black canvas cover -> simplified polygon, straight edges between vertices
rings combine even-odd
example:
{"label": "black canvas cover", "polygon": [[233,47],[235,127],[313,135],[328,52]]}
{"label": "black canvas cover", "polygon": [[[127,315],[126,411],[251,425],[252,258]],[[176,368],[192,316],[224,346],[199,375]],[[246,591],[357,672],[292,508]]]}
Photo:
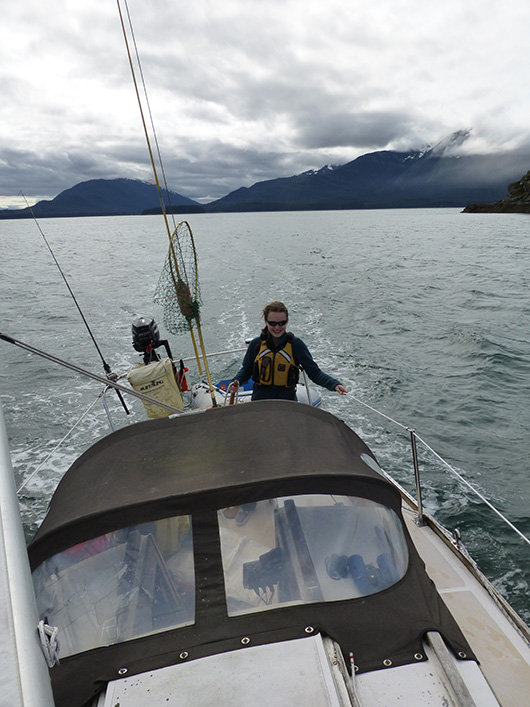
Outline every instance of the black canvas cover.
{"label": "black canvas cover", "polygon": [[82,455],[69,469],[55,491],[46,517],[31,543],[30,554],[34,564],[69,546],[115,529],[208,505],[219,508],[248,500],[306,492],[310,485],[316,494],[320,488],[329,493],[329,480],[333,478],[335,493],[341,487],[356,495],[366,496],[398,510],[400,506],[400,494],[360,458],[363,453],[373,458],[373,454],[357,435],[339,419],[330,414],[308,406],[287,401],[262,401],[257,404],[216,408],[173,419],[153,420],[126,427],[102,439]]}
{"label": "black canvas cover", "polygon": [[390,508],[401,518],[401,493],[379,473],[372,452],[350,428],[330,414],[301,404],[284,401],[264,401],[204,411],[174,419],[155,420],[130,426],[106,437],[82,455],[72,466],[56,489],[46,518],[28,549],[33,568],[54,554],[83,541],[130,525],[186,513],[192,513],[196,587],[196,619],[193,625],[70,656],[51,671],[57,705],[81,705],[105,683],[118,677],[118,670],[127,665],[128,676],[174,663],[226,651],[244,649],[241,638],[250,638],[249,646],[302,637],[318,631],[334,638],[348,657],[351,651],[361,672],[422,660],[422,638],[427,631],[439,631],[456,654],[473,658],[470,648],[425,571],[424,565],[404,527],[409,553],[409,567],[403,579],[380,593],[349,600],[292,606],[231,617],[227,613],[216,510],[252,501],[296,494],[340,494],[367,498]]}

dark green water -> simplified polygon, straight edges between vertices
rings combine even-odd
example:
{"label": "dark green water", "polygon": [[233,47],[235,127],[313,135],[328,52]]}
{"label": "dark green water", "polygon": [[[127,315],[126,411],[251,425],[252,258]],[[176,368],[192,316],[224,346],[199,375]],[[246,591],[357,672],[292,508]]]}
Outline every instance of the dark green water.
{"label": "dark green water", "polygon": [[[422,438],[528,536],[530,532],[530,460],[528,385],[530,378],[529,297],[530,219],[516,215],[463,215],[454,209],[197,215],[190,217],[198,251],[204,336],[209,352],[238,346],[259,331],[261,306],[273,299],[284,299],[290,310],[290,328],[305,340],[321,367],[341,379],[352,393],[345,398],[323,391],[324,408],[342,418],[368,442],[383,467],[409,489],[414,488],[407,432],[356,401],[363,401],[399,423],[413,427]],[[163,337],[162,311],[151,301],[165,257],[167,240],[162,221],[156,217],[42,220],[41,224],[110,366],[121,374],[140,359],[131,347],[130,322],[135,314],[151,314],[159,323]],[[0,298],[2,313],[0,331],[101,374],[101,362],[56,267],[33,221],[0,221]],[[19,484],[29,477],[99,393],[99,385],[1,342],[0,389]],[[425,505],[443,524],[460,529],[464,541],[482,569],[529,622],[530,547],[420,448]],[[74,457],[109,427],[100,402],[21,493],[21,504],[29,535],[43,517],[55,484]],[[239,366],[241,356],[211,362],[214,378],[231,375]],[[169,337],[174,356],[192,354],[188,336]],[[113,416],[118,426],[127,423],[112,397]],[[142,417],[142,408],[132,404],[134,420]]]}

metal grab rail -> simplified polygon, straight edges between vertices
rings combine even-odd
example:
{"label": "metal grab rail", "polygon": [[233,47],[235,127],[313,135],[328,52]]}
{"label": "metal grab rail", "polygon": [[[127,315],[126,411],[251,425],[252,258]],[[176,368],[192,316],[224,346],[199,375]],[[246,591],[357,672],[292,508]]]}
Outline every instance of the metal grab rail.
{"label": "metal grab rail", "polygon": [[515,532],[528,544],[530,545],[530,539],[526,536],[507,518],[481,493],[475,488],[451,465],[446,461],[419,436],[415,435],[416,439],[420,441],[425,447],[429,451],[452,473],[471,491],[495,513]]}
{"label": "metal grab rail", "polygon": [[[206,354],[206,358],[211,358],[234,353],[246,352],[248,347],[240,347],[238,348],[230,349],[213,352]],[[184,363],[194,362],[196,357],[183,357],[185,358],[174,359],[174,363],[178,363],[181,359]]]}

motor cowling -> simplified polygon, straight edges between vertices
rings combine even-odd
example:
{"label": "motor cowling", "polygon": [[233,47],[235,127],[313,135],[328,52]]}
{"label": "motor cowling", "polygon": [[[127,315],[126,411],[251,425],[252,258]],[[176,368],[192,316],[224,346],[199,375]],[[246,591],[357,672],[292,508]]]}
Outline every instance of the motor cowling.
{"label": "motor cowling", "polygon": [[146,317],[136,317],[132,323],[132,343],[135,350],[141,353],[145,353],[155,348],[160,345],[160,336],[158,326],[154,319]]}

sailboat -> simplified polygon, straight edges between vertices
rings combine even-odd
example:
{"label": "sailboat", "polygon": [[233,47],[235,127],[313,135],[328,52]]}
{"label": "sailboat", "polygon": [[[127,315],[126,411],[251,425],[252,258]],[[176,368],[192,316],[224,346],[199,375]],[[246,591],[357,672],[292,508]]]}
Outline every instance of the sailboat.
{"label": "sailboat", "polygon": [[[347,425],[329,413],[306,404],[284,401],[261,401],[247,404],[218,406],[130,425],[99,440],[74,462],[57,487],[44,520],[26,552],[16,508],[5,433],[1,438],[4,615],[0,656],[9,655],[15,669],[4,673],[5,689],[21,696],[8,704],[70,706],[247,704],[384,705],[522,705],[530,687],[530,633],[526,625],[481,573],[458,539],[424,513],[419,521],[417,503],[382,471],[373,453]],[[245,523],[238,523],[236,509],[249,509]]]}
{"label": "sailboat", "polygon": [[[223,397],[221,383],[213,385],[201,333],[196,261],[187,226],[169,229],[170,242],[164,280],[172,289],[172,310],[198,339],[196,361],[204,365],[206,397],[183,405],[179,361],[152,355],[161,342],[152,338],[140,369],[166,361],[163,375],[175,377],[177,397],[151,396],[159,385],[148,385],[144,392],[126,386],[110,375],[100,380],[106,387],[141,397],[153,419],[131,424],[96,441],[66,470],[50,502],[47,515],[26,549],[5,429],[0,419],[0,659],[4,703],[14,707],[133,707],[148,705],[203,707],[210,705],[285,707],[295,705],[374,707],[448,705],[467,707],[522,707],[530,693],[530,629],[483,575],[458,536],[440,525],[422,509],[419,477],[414,498],[381,468],[376,455],[342,420],[314,405],[310,393],[305,402],[264,400],[245,404]],[[9,344],[21,343],[1,334]]]}

